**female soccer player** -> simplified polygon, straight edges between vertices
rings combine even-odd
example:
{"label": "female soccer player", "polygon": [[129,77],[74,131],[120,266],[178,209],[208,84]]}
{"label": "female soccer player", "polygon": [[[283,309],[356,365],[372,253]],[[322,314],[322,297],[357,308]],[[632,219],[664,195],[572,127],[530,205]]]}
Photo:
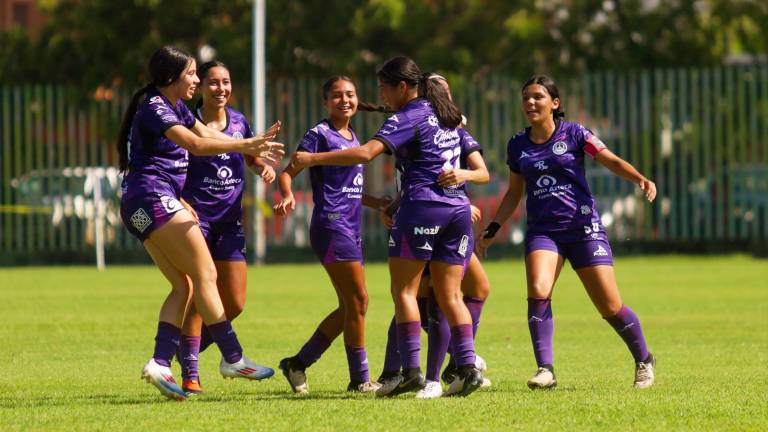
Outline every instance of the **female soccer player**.
{"label": "female soccer player", "polygon": [[551,77],[536,75],[527,81],[522,88],[522,109],[531,126],[518,133],[508,142],[509,187],[483,237],[477,244],[478,253],[483,257],[501,225],[509,218],[526,190],[527,230],[525,241],[528,300],[528,323],[538,370],[528,382],[530,389],[554,388],[557,384],[553,366],[553,324],[551,301],[554,286],[566,257],[578,275],[597,310],[625,341],[636,363],[634,386],[638,388],[650,387],[654,381],[655,358],[648,352],[638,317],[630,308],[622,303],[615,279],[611,249],[597,210],[596,203],[587,183],[584,170],[584,156],[588,155],[617,175],[638,185],[650,203],[656,196],[656,185],[637,171],[632,165],[615,155],[596,137],[580,124],[560,120],[563,115],[558,89]]}
{"label": "female soccer player", "polygon": [[459,131],[461,112],[451,101],[442,86],[423,75],[414,61],[405,57],[396,57],[387,62],[377,73],[381,97],[389,108],[396,111],[383,125],[376,135],[364,145],[340,151],[320,153],[298,152],[293,155],[292,162],[296,168],[318,165],[354,165],[368,162],[385,151],[392,152],[403,167],[401,204],[391,232],[389,246],[391,285],[397,321],[397,339],[403,367],[400,384],[387,392],[377,392],[377,396],[391,396],[424,388],[425,382],[419,367],[420,337],[420,314],[416,299],[422,272],[428,261],[438,301],[450,324],[455,356],[459,371],[458,377],[451,385],[453,394],[467,396],[482,384],[482,374],[476,369],[471,316],[461,299],[460,283],[467,254],[472,252],[473,238],[468,200],[462,183],[439,184],[438,178],[443,171],[458,168],[463,136]]}
{"label": "female soccer player", "polygon": [[[242,198],[245,187],[245,166],[247,161],[266,183],[271,183],[275,177],[274,169],[261,159],[254,159],[237,152],[228,152],[213,156],[191,156],[181,200],[191,206],[187,209],[196,217],[213,259],[217,275],[217,285],[227,319],[232,321],[243,311],[246,295],[245,234],[242,225]],[[201,84],[201,98],[195,111],[196,118],[206,125],[236,139],[251,138],[253,133],[245,115],[227,106],[232,92],[232,83],[229,70],[223,62],[213,61],[202,64],[197,71]],[[182,374],[182,388],[188,395],[201,393],[198,365],[198,356],[211,342],[209,338],[201,343],[202,320],[193,303],[188,310],[184,321],[179,352]]]}
{"label": "female soccer player", "polygon": [[[443,395],[443,390],[440,384],[440,369],[448,352],[451,338],[449,325],[438,305],[430,284],[428,267],[423,273],[417,300],[422,320],[422,326],[428,333],[428,342],[426,381],[425,388],[417,392],[416,397],[420,399],[435,398]],[[445,170],[438,178],[438,182],[447,184],[469,182],[480,184],[488,182],[489,177],[480,146],[464,129],[467,120],[463,115],[460,133],[466,135],[462,142],[460,169]],[[473,252],[469,260],[461,286],[464,302],[470,312],[473,325],[473,334],[476,334],[481,311],[490,290],[489,281],[479,260]],[[396,321],[393,317],[389,330],[383,371],[379,379],[385,392],[389,386],[396,386],[400,382],[397,378],[401,369],[396,337]],[[393,214],[399,204],[398,199],[381,214],[387,228],[391,228],[393,222],[388,214]],[[456,367],[451,359],[443,374],[444,381],[450,384],[455,377]],[[452,96],[446,79],[439,74],[427,74],[428,79],[433,80],[443,86],[452,101]],[[473,226],[481,218],[480,209],[470,205]],[[485,367],[485,362],[476,355],[476,366],[482,371]],[[484,378],[484,384],[491,382]]]}
{"label": "female soccer player", "polygon": [[183,401],[187,396],[173,378],[169,365],[178,348],[182,322],[192,293],[197,309],[223,355],[219,370],[223,376],[259,379],[267,375],[268,370],[255,364],[245,356],[224,310],[216,285],[216,270],[202,234],[195,220],[179,201],[188,163],[188,151],[198,155],[212,155],[234,151],[275,160],[282,156],[282,144],[268,142],[280,131],[278,122],[265,133],[248,139],[232,139],[198,122],[182,101],[191,99],[199,82],[196,73],[196,62],[189,54],[177,48],[167,46],[159,49],[152,55],[148,66],[152,82],[135,93],[125,114],[117,143],[121,170],[125,173],[121,203],[121,216],[128,230],[141,241],[155,263],[171,284],[172,290],[161,307],[154,353],[143,369],[142,377],[157,387],[164,396]]}
{"label": "female soccer player", "polygon": [[[361,205],[378,207],[386,204],[363,194],[363,165],[357,164],[350,166],[319,166],[310,168],[314,207],[310,227],[310,237],[312,248],[331,279],[339,300],[339,306],[322,321],[314,333],[295,356],[283,359],[279,365],[294,392],[304,394],[309,391],[305,370],[316,362],[343,329],[350,379],[347,390],[366,393],[378,390],[379,384],[370,380],[367,356],[365,349],[364,327],[368,301],[364,277],[361,230]],[[331,152],[359,148],[360,144],[349,122],[358,109],[358,100],[354,83],[349,77],[337,76],[326,81],[322,90],[328,116],[306,133],[298,147],[299,151],[312,153]],[[273,207],[277,215],[286,215],[295,208],[295,200],[291,190],[292,179],[304,168],[290,165],[280,174],[278,182],[283,199]]]}

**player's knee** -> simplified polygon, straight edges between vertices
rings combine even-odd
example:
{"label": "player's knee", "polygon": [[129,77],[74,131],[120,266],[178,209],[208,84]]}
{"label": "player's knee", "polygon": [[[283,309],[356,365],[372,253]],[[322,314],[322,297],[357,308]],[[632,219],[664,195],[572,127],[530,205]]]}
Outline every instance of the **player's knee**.
{"label": "player's knee", "polygon": [[359,290],[350,296],[348,303],[347,312],[355,315],[362,316],[366,315],[369,300],[367,292],[364,290]]}
{"label": "player's knee", "polygon": [[550,296],[552,285],[552,281],[548,279],[534,279],[528,282],[528,296],[532,298],[547,298]]}
{"label": "player's knee", "polygon": [[620,311],[623,305],[621,301],[618,300],[614,301],[608,301],[600,305],[599,311],[604,318],[612,317],[617,315]]}

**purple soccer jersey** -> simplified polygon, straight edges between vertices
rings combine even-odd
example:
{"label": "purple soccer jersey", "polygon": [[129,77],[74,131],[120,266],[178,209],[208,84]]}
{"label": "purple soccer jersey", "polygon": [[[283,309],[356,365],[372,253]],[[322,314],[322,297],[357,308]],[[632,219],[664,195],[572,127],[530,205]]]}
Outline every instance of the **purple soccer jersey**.
{"label": "purple soccer jersey", "polygon": [[527,196],[526,202],[527,220],[529,232],[573,232],[580,231],[587,235],[602,231],[602,226],[596,206],[596,201],[590,190],[585,176],[584,161],[584,154],[594,157],[606,147],[598,138],[580,124],[569,122],[560,122],[549,141],[543,144],[535,144],[529,140],[529,127],[520,132],[509,141],[507,164],[512,171],[522,175],[525,179]]}
{"label": "purple soccer jersey", "polygon": [[128,148],[128,171],[122,187],[129,190],[135,187],[143,188],[148,192],[155,192],[158,188],[165,192],[165,185],[157,184],[163,182],[175,189],[177,199],[184,183],[189,162],[188,152],[164,136],[165,131],[174,125],[181,125],[191,129],[197,120],[180,99],[175,106],[154,88],[148,91],[146,98],[138,107],[130,129]]}
{"label": "purple soccer jersey", "polygon": [[403,200],[441,202],[453,205],[467,205],[469,201],[466,195],[464,184],[446,188],[440,187],[437,182],[438,177],[444,169],[460,168],[463,141],[474,140],[469,133],[460,128],[447,128],[441,126],[429,102],[422,98],[415,98],[387,120],[373,138],[384,143],[390,152],[395,155],[398,170],[402,171],[400,186]]}
{"label": "purple soccer jersey", "polygon": [[[245,166],[243,154],[236,152],[230,152],[212,156],[190,156],[186,182],[183,191],[182,196],[196,211],[200,218],[210,223],[225,222],[232,222],[240,220],[242,212],[241,204],[245,183]],[[252,130],[245,116],[236,110],[226,107],[227,124],[223,133],[237,139],[249,138],[253,136]],[[201,117],[199,110],[197,116]]]}
{"label": "purple soccer jersey", "polygon": [[[343,233],[353,236],[359,235],[361,228],[361,212],[364,175],[363,164],[352,166],[315,166],[309,168],[313,195],[314,206],[311,224],[314,229],[321,228]],[[360,146],[359,142],[354,132],[350,129],[353,138],[348,139],[341,135],[327,120],[323,120],[306,133],[298,146],[298,150],[314,153],[337,151]]]}
{"label": "purple soccer jersey", "polygon": [[150,233],[170,220],[174,214],[183,208],[178,200],[185,180],[188,163],[188,152],[165,137],[164,132],[177,124],[191,129],[197,121],[181,100],[175,106],[155,89],[149,89],[146,98],[138,107],[132,123],[128,139],[128,171],[122,183],[121,216],[128,230],[142,241],[148,237]]}

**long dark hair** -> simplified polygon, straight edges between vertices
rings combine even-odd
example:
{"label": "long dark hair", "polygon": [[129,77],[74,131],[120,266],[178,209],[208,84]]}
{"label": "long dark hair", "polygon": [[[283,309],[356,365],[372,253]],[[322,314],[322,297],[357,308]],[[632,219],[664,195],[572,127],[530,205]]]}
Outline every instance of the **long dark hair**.
{"label": "long dark hair", "polygon": [[401,56],[393,58],[384,64],[377,72],[377,77],[382,81],[390,85],[395,86],[404,81],[408,87],[417,87],[419,96],[426,98],[430,103],[440,123],[446,127],[454,128],[460,125],[462,113],[449,97],[447,92],[440,83],[429,79],[429,74],[423,74],[417,64],[410,58]]}
{"label": "long dark hair", "polygon": [[[198,66],[197,71],[197,75],[201,82],[201,83],[207,78],[209,71],[215,67],[221,67],[229,71],[229,69],[226,64],[220,61],[216,60],[212,60],[204,63]],[[203,99],[202,94],[198,100],[195,105],[195,108],[200,108],[203,104]]]}
{"label": "long dark hair", "polygon": [[562,100],[559,95],[559,91],[553,79],[546,75],[534,75],[524,83],[521,89],[521,93],[524,92],[527,87],[534,84],[540,85],[546,88],[552,99],[560,99],[560,104],[559,107],[553,110],[553,117],[555,121],[566,116],[562,108]]}
{"label": "long dark hair", "polygon": [[117,148],[119,156],[119,168],[122,172],[126,171],[128,164],[128,141],[133,119],[142,96],[153,87],[165,87],[177,81],[193,57],[190,54],[178,48],[171,46],[163,46],[153,53],[149,62],[149,73],[152,81],[135,92],[124,114],[117,141]]}

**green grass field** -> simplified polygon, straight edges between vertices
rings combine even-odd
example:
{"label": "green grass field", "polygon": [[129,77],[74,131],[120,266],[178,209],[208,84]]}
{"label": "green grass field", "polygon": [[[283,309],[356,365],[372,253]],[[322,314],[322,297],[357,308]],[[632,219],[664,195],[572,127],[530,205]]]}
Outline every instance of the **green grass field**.
{"label": "green grass field", "polygon": [[[206,395],[183,403],[167,401],[153,387],[139,380],[140,369],[151,355],[158,308],[168,289],[158,270],[150,267],[113,267],[101,273],[87,267],[0,269],[0,430],[352,430],[568,430],[579,429],[644,430],[767,430],[768,414],[768,262],[741,256],[713,257],[662,256],[618,259],[617,273],[624,300],[640,315],[649,346],[658,358],[656,387],[643,392],[632,389],[633,363],[622,341],[594,310],[572,270],[564,271],[555,293],[553,307],[556,321],[555,350],[559,387],[551,392],[530,392],[524,384],[535,368],[527,330],[523,266],[519,260],[488,263],[493,290],[483,315],[476,347],[488,362],[493,387],[463,399],[414,400],[410,394],[386,401],[344,392],[348,380],[343,344],[339,339],[308,373],[311,394],[307,397],[294,397],[280,374],[265,382],[225,381],[218,376],[219,351],[212,349],[202,355],[201,369]],[[249,269],[249,294],[245,312],[234,324],[249,357],[276,368],[279,359],[295,353],[322,317],[333,308],[334,294],[320,265],[277,265]],[[378,376],[382,363],[386,330],[392,311],[385,264],[369,264],[366,269],[370,301],[367,330],[367,343],[372,375]]]}

